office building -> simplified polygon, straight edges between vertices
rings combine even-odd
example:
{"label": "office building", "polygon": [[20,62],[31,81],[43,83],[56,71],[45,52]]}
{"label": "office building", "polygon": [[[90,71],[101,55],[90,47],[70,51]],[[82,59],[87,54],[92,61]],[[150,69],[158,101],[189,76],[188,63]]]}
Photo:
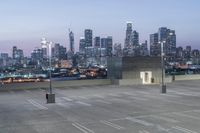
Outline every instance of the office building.
{"label": "office building", "polygon": [[85,38],[84,37],[80,37],[79,48],[79,53],[81,54],[85,54],[85,46],[86,48]]}
{"label": "office building", "polygon": [[139,38],[139,33],[138,32],[134,30],[131,36],[131,45],[133,52],[133,56],[139,56],[140,55],[140,51]]}
{"label": "office building", "polygon": [[122,47],[121,43],[116,43],[115,42],[114,47],[113,55],[117,57],[122,57]]}
{"label": "office building", "polygon": [[74,46],[74,33],[73,32],[69,30],[69,42],[70,44],[69,51],[74,54],[74,49],[75,51]]}
{"label": "office building", "polygon": [[145,42],[140,45],[140,55],[143,56],[148,56],[149,55],[148,46],[147,39]]}
{"label": "office building", "polygon": [[93,45],[92,44],[93,34],[91,29],[86,29],[85,32],[84,36],[85,34],[85,46],[88,47],[92,47]]}
{"label": "office building", "polygon": [[131,38],[132,36],[132,22],[127,22],[126,32],[125,41],[123,53],[124,56],[129,56],[132,52]]}
{"label": "office building", "polygon": [[158,38],[159,42],[164,42],[163,45],[165,55],[169,57],[175,56],[176,52],[176,37],[175,30],[172,30],[165,27],[160,27],[162,28],[159,28],[158,34]]}
{"label": "office building", "polygon": [[53,56],[56,60],[60,60],[65,59],[67,58],[66,53],[66,48],[62,46],[58,43],[55,44],[52,54],[53,52]]}
{"label": "office building", "polygon": [[150,55],[153,56],[160,56],[161,54],[161,46],[158,40],[158,33],[153,33],[155,34],[151,34],[150,37]]}

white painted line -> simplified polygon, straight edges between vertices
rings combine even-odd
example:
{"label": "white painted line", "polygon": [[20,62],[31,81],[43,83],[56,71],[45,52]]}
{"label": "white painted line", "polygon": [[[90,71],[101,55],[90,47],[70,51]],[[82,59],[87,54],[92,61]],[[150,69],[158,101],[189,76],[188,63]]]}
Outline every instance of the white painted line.
{"label": "white painted line", "polygon": [[171,127],[173,128],[180,131],[187,133],[198,133],[196,132],[182,127],[176,126],[175,127]]}
{"label": "white painted line", "polygon": [[101,120],[100,122],[106,125],[114,128],[118,130],[120,130],[125,129],[125,128],[118,125],[110,122],[108,121]]}
{"label": "white painted line", "polygon": [[145,98],[135,97],[131,97],[131,99],[133,99],[143,101],[147,101],[147,99]]}
{"label": "white painted line", "polygon": [[91,106],[93,105],[83,102],[79,101],[75,102],[81,105],[87,106]]}
{"label": "white painted line", "polygon": [[178,123],[179,121],[174,119],[161,116],[157,116],[153,115],[150,117],[154,117],[152,118],[163,120],[167,122],[174,123]]}
{"label": "white painted line", "polygon": [[105,98],[105,96],[101,95],[93,95],[94,97],[101,98]]}
{"label": "white painted line", "polygon": [[173,91],[169,91],[179,95],[192,96],[199,96],[199,94],[193,93],[186,91],[188,92],[183,92]]}
{"label": "white painted line", "polygon": [[101,100],[96,100],[96,102],[100,102],[106,104],[112,104],[112,103],[107,101]]}
{"label": "white painted line", "polygon": [[69,106],[71,105],[64,103],[57,103],[56,101],[56,105],[67,108],[71,107]]}
{"label": "white painted line", "polygon": [[172,133],[168,131],[172,130],[171,129],[167,129],[163,127],[160,125],[156,125],[156,127],[159,131],[163,131],[168,133]]}
{"label": "white painted line", "polygon": [[175,112],[177,113],[171,113],[182,117],[187,117],[193,119],[200,120],[200,118],[198,117],[193,116],[181,113]]}
{"label": "white painted line", "polygon": [[120,95],[119,94],[109,93],[108,96],[119,97]]}
{"label": "white painted line", "polygon": [[73,100],[73,99],[66,97],[60,97],[63,99],[67,101],[72,102]]}
{"label": "white painted line", "polygon": [[181,96],[169,94],[160,94],[163,96],[172,97],[177,98],[181,97]]}
{"label": "white painted line", "polygon": [[82,96],[77,96],[77,98],[88,100],[89,98]]}
{"label": "white painted line", "polygon": [[136,123],[138,123],[145,126],[154,126],[154,124],[152,123],[147,122],[143,120],[141,120],[131,117],[127,117],[126,119]]}
{"label": "white painted line", "polygon": [[95,133],[95,132],[88,128],[76,122],[74,123],[72,123],[72,125],[84,133]]}
{"label": "white painted line", "polygon": [[48,108],[40,104],[32,99],[29,99],[28,102],[32,104],[34,106],[38,108],[38,109],[47,110]]}
{"label": "white painted line", "polygon": [[151,133],[145,130],[140,130],[139,133]]}

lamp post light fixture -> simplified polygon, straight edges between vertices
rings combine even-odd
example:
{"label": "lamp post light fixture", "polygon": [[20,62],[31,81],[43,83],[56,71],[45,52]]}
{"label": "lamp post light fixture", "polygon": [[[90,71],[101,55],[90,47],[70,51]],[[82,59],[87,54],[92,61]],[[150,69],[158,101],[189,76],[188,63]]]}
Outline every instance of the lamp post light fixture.
{"label": "lamp post light fixture", "polygon": [[52,87],[52,73],[51,75],[52,67],[52,42],[48,42],[45,38],[42,38],[41,43],[42,47],[44,47],[48,48],[48,52],[49,56],[48,55],[49,59],[49,93],[46,93],[47,104],[48,103],[55,103],[55,94],[53,94]]}
{"label": "lamp post light fixture", "polygon": [[162,75],[161,84],[162,82],[161,89],[161,93],[166,93],[166,85],[164,79],[165,72],[165,68],[164,55],[164,45],[165,41],[162,41],[160,42],[161,46],[161,63]]}

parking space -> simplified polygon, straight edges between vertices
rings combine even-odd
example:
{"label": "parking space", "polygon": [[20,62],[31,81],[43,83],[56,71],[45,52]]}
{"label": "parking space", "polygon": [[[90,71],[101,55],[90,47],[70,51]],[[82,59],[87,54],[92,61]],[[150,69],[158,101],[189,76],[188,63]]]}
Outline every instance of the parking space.
{"label": "parking space", "polygon": [[42,89],[28,90],[17,90],[13,91],[9,90],[0,92],[0,128],[2,133],[48,133],[117,133],[198,133],[200,130],[200,89],[199,81],[192,81],[176,82],[167,85],[168,94],[160,94],[160,85],[134,86],[106,86],[80,87],[75,89],[71,88],[54,88],[54,92],[56,95],[56,104],[46,104],[46,100],[45,97],[46,91]]}

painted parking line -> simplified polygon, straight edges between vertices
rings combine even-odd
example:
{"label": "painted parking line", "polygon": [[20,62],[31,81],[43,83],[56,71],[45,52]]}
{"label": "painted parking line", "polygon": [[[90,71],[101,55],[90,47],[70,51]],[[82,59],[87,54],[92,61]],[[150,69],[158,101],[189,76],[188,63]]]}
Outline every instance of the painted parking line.
{"label": "painted parking line", "polygon": [[126,119],[135,123],[136,123],[146,126],[154,126],[154,124],[152,123],[150,123],[146,121],[138,119],[131,117],[127,117]]}
{"label": "painted parking line", "polygon": [[109,92],[108,96],[116,97],[120,97],[120,94],[110,93]]}
{"label": "painted parking line", "polygon": [[152,115],[150,116],[154,118],[154,119],[158,119],[163,120],[167,122],[174,123],[178,123],[179,121],[174,119],[162,116],[158,116]]}
{"label": "painted parking line", "polygon": [[178,116],[185,117],[193,119],[200,120],[200,118],[198,117],[197,117],[190,115],[185,114],[177,112],[173,113],[171,113],[177,115]]}
{"label": "painted parking line", "polygon": [[191,96],[199,96],[199,94],[189,92],[185,92],[175,91],[169,91],[178,95]]}
{"label": "painted parking line", "polygon": [[87,100],[90,98],[83,96],[77,96],[77,98]]}
{"label": "painted parking line", "polygon": [[76,101],[76,103],[84,106],[88,106],[88,107],[93,105],[83,102],[80,101]]}
{"label": "painted parking line", "polygon": [[70,108],[72,106],[70,104],[64,103],[57,103],[56,101],[56,105],[66,108]]}
{"label": "painted parking line", "polygon": [[47,110],[48,108],[40,104],[34,100],[32,99],[30,99],[26,100],[34,106],[38,108],[39,109],[43,110]]}
{"label": "painted parking line", "polygon": [[181,131],[185,133],[198,133],[195,131],[193,131],[182,127],[176,126],[171,128]]}
{"label": "painted parking line", "polygon": [[139,133],[151,133],[145,130],[140,130]]}
{"label": "painted parking line", "polygon": [[76,122],[71,124],[73,125],[71,126],[73,126],[84,133],[95,133],[95,132],[88,128]]}
{"label": "painted parking line", "polygon": [[92,95],[95,97],[104,99],[105,97],[106,96],[100,95]]}
{"label": "painted parking line", "polygon": [[106,104],[112,104],[112,103],[107,101],[98,99],[99,100],[95,100],[95,102],[98,102]]}
{"label": "painted parking line", "polygon": [[116,124],[109,122],[110,121],[101,120],[100,122],[106,125],[116,129],[119,130],[125,129],[125,128]]}
{"label": "painted parking line", "polygon": [[73,99],[66,97],[60,97],[63,99],[69,102],[72,102],[73,100]]}
{"label": "painted parking line", "polygon": [[160,95],[168,97],[180,98],[182,96],[170,94],[160,94]]}
{"label": "painted parking line", "polygon": [[138,97],[129,97],[132,99],[142,101],[147,101],[149,99]]}

